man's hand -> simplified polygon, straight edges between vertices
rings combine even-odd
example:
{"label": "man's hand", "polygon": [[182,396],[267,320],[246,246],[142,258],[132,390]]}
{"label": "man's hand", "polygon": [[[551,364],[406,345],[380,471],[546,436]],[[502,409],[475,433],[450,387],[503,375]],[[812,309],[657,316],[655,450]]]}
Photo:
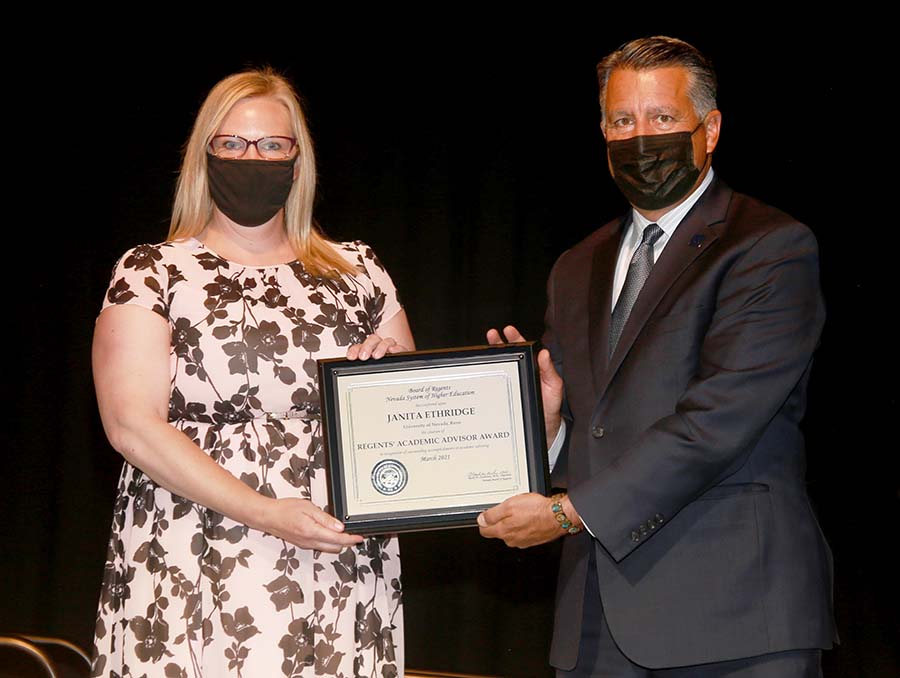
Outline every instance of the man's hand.
{"label": "man's hand", "polygon": [[[540,375],[543,406],[547,442],[551,445],[559,430],[561,419],[560,412],[564,390],[564,385],[562,379],[555,368],[548,350],[543,348],[538,355],[538,363]],[[502,329],[506,342],[522,342],[527,341],[514,326],[507,326]],[[488,344],[504,344],[504,339],[496,329],[491,329],[486,333]]]}
{"label": "man's hand", "polygon": [[[477,520],[481,535],[487,538],[500,538],[510,547],[525,548],[549,542],[566,535],[566,531],[561,528],[551,508],[553,499],[534,493],[527,493],[513,496],[496,506],[481,513]],[[581,526],[581,522],[568,498],[564,497],[562,501],[563,510],[574,525]]]}

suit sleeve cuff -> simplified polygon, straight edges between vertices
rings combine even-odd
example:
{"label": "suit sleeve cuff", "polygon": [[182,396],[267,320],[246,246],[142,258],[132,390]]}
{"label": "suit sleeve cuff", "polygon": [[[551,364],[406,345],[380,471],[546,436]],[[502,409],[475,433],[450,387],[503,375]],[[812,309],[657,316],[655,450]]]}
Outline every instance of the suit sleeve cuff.
{"label": "suit sleeve cuff", "polygon": [[[579,510],[579,517],[581,521],[583,529],[584,529],[590,534],[592,538],[597,539],[596,535],[594,533],[591,529],[589,525],[585,522]],[[578,508],[572,500],[571,494],[569,496],[569,500],[572,504],[576,511],[578,511]]]}

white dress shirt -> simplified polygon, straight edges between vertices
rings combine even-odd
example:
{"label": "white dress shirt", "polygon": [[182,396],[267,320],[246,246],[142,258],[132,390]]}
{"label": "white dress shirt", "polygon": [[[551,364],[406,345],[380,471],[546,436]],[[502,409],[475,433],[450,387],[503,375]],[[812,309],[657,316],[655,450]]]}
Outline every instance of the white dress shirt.
{"label": "white dress shirt", "polygon": [[711,167],[700,185],[691,193],[687,199],[663,215],[655,222],[650,221],[636,210],[632,208],[632,217],[630,225],[621,242],[613,281],[612,300],[611,308],[614,308],[625,282],[631,260],[642,239],[644,229],[651,223],[655,223],[663,230],[663,235],[659,237],[654,246],[654,262],[658,261],[662,252],[678,226],[686,215],[709,186],[713,178],[713,171]]}

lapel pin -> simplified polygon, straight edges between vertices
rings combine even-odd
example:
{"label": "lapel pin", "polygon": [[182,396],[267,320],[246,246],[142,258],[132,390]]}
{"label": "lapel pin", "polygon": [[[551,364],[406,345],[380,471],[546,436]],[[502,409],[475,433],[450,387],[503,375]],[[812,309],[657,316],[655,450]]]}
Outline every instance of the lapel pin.
{"label": "lapel pin", "polygon": [[698,248],[702,246],[705,236],[701,234],[695,234],[690,241],[689,246]]}

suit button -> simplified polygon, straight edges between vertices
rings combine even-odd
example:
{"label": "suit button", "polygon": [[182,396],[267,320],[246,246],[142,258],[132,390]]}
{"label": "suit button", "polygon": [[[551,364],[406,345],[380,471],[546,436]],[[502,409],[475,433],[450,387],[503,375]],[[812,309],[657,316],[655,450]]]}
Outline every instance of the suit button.
{"label": "suit button", "polygon": [[641,538],[640,534],[636,530],[631,532],[631,540],[634,542],[639,542]]}
{"label": "suit button", "polygon": [[642,524],[640,526],[640,533],[642,537],[645,537],[648,533],[648,529],[646,525]]}
{"label": "suit button", "polygon": [[663,514],[657,513],[654,518],[654,522],[655,521],[657,526],[663,524],[664,520]]}
{"label": "suit button", "polygon": [[597,439],[602,438],[605,433],[603,426],[596,425],[591,430],[592,436]]}

